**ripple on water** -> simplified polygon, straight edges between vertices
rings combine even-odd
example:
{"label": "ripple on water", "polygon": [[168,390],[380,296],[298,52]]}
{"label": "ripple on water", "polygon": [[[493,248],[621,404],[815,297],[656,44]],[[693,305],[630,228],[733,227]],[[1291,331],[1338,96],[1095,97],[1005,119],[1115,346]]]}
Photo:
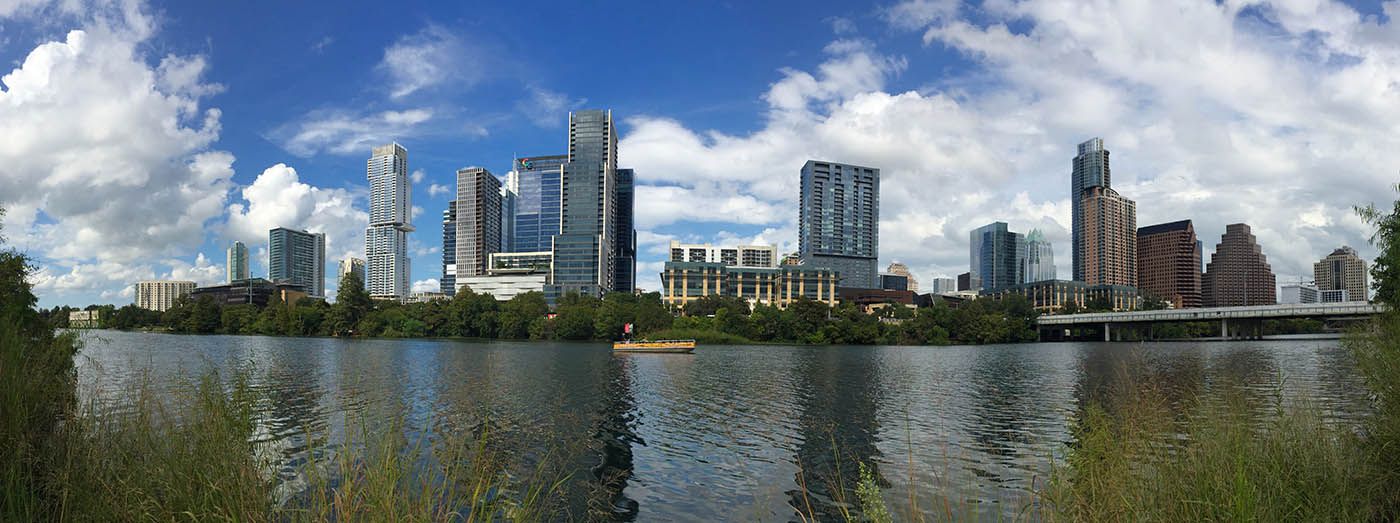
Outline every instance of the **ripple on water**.
{"label": "ripple on water", "polygon": [[580,471],[569,484],[572,498],[586,497],[600,477],[621,478],[611,503],[621,519],[688,521],[790,519],[793,506],[811,505],[818,514],[837,509],[827,485],[855,480],[854,461],[868,463],[886,486],[887,500],[915,497],[930,510],[942,498],[976,504],[980,514],[1015,515],[1070,438],[1071,421],[1084,403],[1101,394],[1124,362],[1135,362],[1139,378],[1160,381],[1178,398],[1231,386],[1258,397],[1313,402],[1337,422],[1355,422],[1364,416],[1365,393],[1344,350],[1332,341],[1151,344],[1050,344],[944,348],[875,347],[702,346],[694,355],[612,355],[602,344],[500,343],[160,335],[103,331],[89,336],[78,361],[83,396],[104,416],[130,414],[134,392],[145,383],[158,394],[175,394],[199,372],[215,369],[224,380],[242,370],[265,400],[259,404],[258,442],[281,457],[278,470],[288,492],[295,492],[301,466],[329,459],[359,432],[399,418],[406,433],[432,439],[470,437],[486,432],[510,449],[523,472],[547,455],[563,453]]}

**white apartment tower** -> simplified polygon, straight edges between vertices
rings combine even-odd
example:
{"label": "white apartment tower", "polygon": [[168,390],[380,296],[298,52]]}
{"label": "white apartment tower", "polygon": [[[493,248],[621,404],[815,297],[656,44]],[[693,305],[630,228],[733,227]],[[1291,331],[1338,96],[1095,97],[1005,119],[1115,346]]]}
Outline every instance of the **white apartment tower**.
{"label": "white apartment tower", "polygon": [[196,283],[192,281],[162,280],[148,280],[137,282],[135,286],[135,296],[134,303],[137,307],[150,310],[163,312],[171,308],[178,299],[191,293],[196,288]]}
{"label": "white apartment tower", "polygon": [[410,262],[407,249],[407,233],[414,231],[411,222],[411,190],[408,174],[406,149],[396,143],[373,147],[372,154],[367,163],[367,176],[370,187],[370,209],[369,226],[366,231],[366,289],[372,298],[402,300],[408,297],[410,289]]}

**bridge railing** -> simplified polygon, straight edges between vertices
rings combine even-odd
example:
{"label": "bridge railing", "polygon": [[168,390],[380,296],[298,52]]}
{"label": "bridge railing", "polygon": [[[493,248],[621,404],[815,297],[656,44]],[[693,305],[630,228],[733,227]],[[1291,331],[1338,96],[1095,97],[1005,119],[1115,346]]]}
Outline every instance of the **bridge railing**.
{"label": "bridge railing", "polygon": [[1065,315],[1043,315],[1037,320],[1039,325],[1069,325],[1099,323],[1124,323],[1174,321],[1203,321],[1227,319],[1291,318],[1302,317],[1339,317],[1368,316],[1378,314],[1384,311],[1382,305],[1363,302],[1345,302],[1324,304],[1290,304],[1162,310],[1073,314]]}

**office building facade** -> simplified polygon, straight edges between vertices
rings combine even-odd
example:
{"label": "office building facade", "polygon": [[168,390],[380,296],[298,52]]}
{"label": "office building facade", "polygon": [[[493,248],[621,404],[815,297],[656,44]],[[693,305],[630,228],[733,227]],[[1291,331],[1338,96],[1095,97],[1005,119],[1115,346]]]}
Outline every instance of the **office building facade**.
{"label": "office building facade", "polygon": [[633,169],[618,168],[616,176],[614,215],[616,237],[613,242],[614,250],[613,260],[614,266],[613,291],[630,293],[635,290],[636,276],[636,234],[634,222],[634,193],[635,173]]}
{"label": "office building facade", "polygon": [[410,260],[408,254],[408,234],[414,230],[411,224],[411,190],[406,149],[396,143],[374,147],[367,163],[367,177],[370,187],[370,201],[369,226],[366,230],[366,247],[367,270],[366,289],[372,298],[381,299],[402,300],[408,296],[410,289]]}
{"label": "office building facade", "polygon": [[1060,280],[1046,280],[1016,285],[991,293],[991,298],[999,300],[1011,295],[1024,296],[1029,300],[1033,308],[1042,313],[1057,313],[1071,306],[1081,309],[1091,302],[1105,303],[1112,311],[1129,311],[1136,310],[1140,307],[1139,291],[1136,287],[1120,285],[1093,285],[1078,281]]}
{"label": "office building facade", "polygon": [[1266,257],[1247,224],[1240,223],[1227,225],[1226,230],[1210,259],[1202,279],[1202,304],[1207,307],[1267,305],[1276,303],[1276,280]]}
{"label": "office building facade", "polygon": [[501,186],[499,180],[486,169],[477,166],[457,170],[457,198],[455,202],[455,277],[486,275],[490,255],[500,251],[501,235]]}
{"label": "office building facade", "polygon": [[249,269],[249,262],[248,251],[245,245],[240,241],[236,241],[226,250],[226,281],[229,282],[246,279],[250,278]]}
{"label": "office building facade", "polygon": [[1025,267],[1023,271],[1025,282],[1031,282],[1053,280],[1057,278],[1057,272],[1054,260],[1053,246],[1044,236],[1040,229],[1033,229],[1025,236]]}
{"label": "office building facade", "polygon": [[251,304],[264,308],[270,303],[279,302],[289,305],[294,304],[301,298],[309,296],[302,286],[289,282],[276,282],[261,278],[250,278],[223,285],[195,288],[189,294],[191,299],[211,298],[219,306]]}
{"label": "office building facade", "polygon": [[134,303],[137,307],[150,310],[163,312],[172,307],[177,300],[190,294],[195,288],[195,282],[191,281],[163,280],[148,280],[137,282],[134,289],[135,293]]}
{"label": "office building facade", "polygon": [[889,264],[886,270],[887,273],[905,277],[907,284],[907,290],[917,293],[919,288],[918,280],[914,277],[906,264],[897,261]]}
{"label": "office building facade", "polygon": [[663,303],[679,307],[705,296],[716,295],[744,298],[752,304],[763,304],[784,307],[803,297],[833,306],[837,303],[838,274],[829,269],[787,264],[779,267],[757,267],[727,266],[723,263],[705,262],[666,262],[661,277]]}
{"label": "office building facade", "polygon": [[518,196],[512,191],[508,187],[502,186],[500,190],[501,209],[500,216],[500,252],[512,252],[515,250],[514,245],[514,240],[515,234],[514,230],[515,216],[518,200]]}
{"label": "office building facade", "polygon": [[799,255],[804,266],[834,270],[842,279],[841,286],[859,288],[878,288],[879,280],[877,263],[878,255],[880,169],[838,163],[810,160],[801,168],[799,210]]}
{"label": "office building facade", "polygon": [[1113,189],[1105,187],[1091,187],[1081,194],[1079,204],[1082,221],[1078,256],[1081,266],[1082,281],[1091,285],[1137,285],[1137,231],[1135,202],[1119,196]]}
{"label": "office building facade", "polygon": [[683,262],[703,262],[720,263],[730,266],[763,267],[778,267],[777,247],[764,245],[715,246],[711,244],[686,244],[672,240],[670,244],[670,261]]}
{"label": "office building facade", "polygon": [[339,261],[336,281],[339,282],[346,274],[354,273],[360,280],[363,286],[366,275],[366,269],[365,260],[354,257],[348,257]]}
{"label": "office building facade", "polygon": [[456,284],[456,234],[457,218],[456,207],[457,201],[448,201],[447,209],[443,211],[442,253],[442,276],[440,280],[440,292],[450,297],[455,294]]}
{"label": "office building facade", "polygon": [[600,296],[613,288],[615,275],[614,254],[616,203],[617,135],[610,111],[589,110],[570,113],[568,159],[564,167],[561,188],[561,216],[560,233],[553,238],[554,261],[546,292],[547,299],[553,302],[566,293]]}
{"label": "office building facade", "polygon": [[1319,302],[1319,293],[1317,287],[1311,285],[1298,283],[1300,284],[1285,284],[1281,286],[1278,300],[1280,304],[1313,304]]}
{"label": "office building facade", "polygon": [[289,282],[302,287],[311,297],[325,298],[325,235],[321,233],[313,233],[285,228],[276,228],[269,231],[269,279],[275,282]]}
{"label": "office building facade", "polygon": [[535,252],[551,250],[554,236],[559,234],[561,205],[561,186],[564,165],[568,159],[567,155],[521,157],[514,160],[512,170],[507,176],[506,190],[515,194],[515,204],[510,252]]}
{"label": "office building facade", "polygon": [[992,292],[1025,282],[1024,268],[1025,270],[1026,245],[1025,238],[1021,234],[1009,231],[1008,226],[1005,222],[995,222],[973,230],[970,234],[969,271],[972,280],[980,282],[980,287],[971,289]]}
{"label": "office building facade", "polygon": [[957,281],[953,278],[941,278],[933,278],[930,282],[930,288],[927,289],[933,294],[939,295],[947,293],[956,292],[958,289]]}
{"label": "office building facade", "polygon": [[1201,284],[1201,245],[1195,233],[1193,224],[1189,219],[1139,228],[1137,234],[1138,287],[1143,294],[1161,299],[1169,303],[1176,309],[1202,307]]}
{"label": "office building facade", "polygon": [[1366,261],[1359,256],[1355,250],[1346,245],[1335,250],[1326,257],[1314,264],[1314,281],[1318,291],[1345,291],[1347,295],[1333,294],[1341,301],[1366,301],[1368,294],[1368,273]]}

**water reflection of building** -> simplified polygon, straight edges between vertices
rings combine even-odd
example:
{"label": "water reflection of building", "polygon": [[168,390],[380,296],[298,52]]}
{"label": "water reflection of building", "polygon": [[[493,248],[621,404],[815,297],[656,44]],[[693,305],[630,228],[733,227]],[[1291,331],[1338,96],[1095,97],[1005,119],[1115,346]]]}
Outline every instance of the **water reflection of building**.
{"label": "water reflection of building", "polygon": [[[804,514],[822,520],[840,520],[843,516],[841,501],[854,502],[854,492],[859,479],[859,465],[864,464],[879,485],[888,486],[880,471],[877,461],[881,454],[876,444],[879,427],[877,415],[880,396],[879,361],[866,352],[837,348],[805,350],[798,356],[795,375],[806,378],[795,382],[798,412],[796,418],[801,439],[796,448],[798,472],[794,480],[798,488],[787,492],[790,505]],[[858,502],[855,507],[844,507],[859,517]]]}
{"label": "water reflection of building", "polygon": [[595,420],[594,439],[600,446],[600,459],[590,471],[601,495],[593,498],[589,511],[590,518],[629,521],[635,520],[639,509],[638,502],[629,498],[624,494],[627,483],[633,476],[633,444],[645,444],[634,430],[636,403],[627,369],[630,358],[611,358],[605,369],[606,374],[602,381],[603,388],[600,416]]}

